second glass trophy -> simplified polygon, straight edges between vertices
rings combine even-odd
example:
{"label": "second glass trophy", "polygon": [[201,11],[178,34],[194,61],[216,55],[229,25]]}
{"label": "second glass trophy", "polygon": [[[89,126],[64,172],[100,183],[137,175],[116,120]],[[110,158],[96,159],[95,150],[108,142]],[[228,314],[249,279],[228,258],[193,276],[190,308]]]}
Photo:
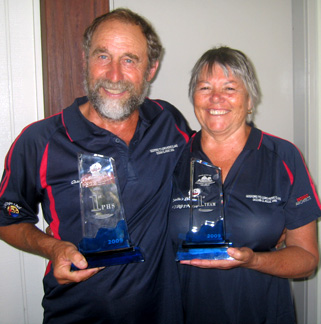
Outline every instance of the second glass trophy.
{"label": "second glass trophy", "polygon": [[[115,165],[113,158],[95,154],[78,154],[78,162],[80,186],[80,202],[83,232],[83,237],[78,246],[79,250],[85,257],[88,263],[88,268],[116,265],[145,261],[139,248],[131,245],[123,208]],[[73,265],[72,270],[78,270]]]}
{"label": "second glass trophy", "polygon": [[232,243],[226,240],[224,217],[221,169],[207,162],[198,159],[192,158],[190,164],[190,189],[189,193],[190,211],[189,230],[186,235],[186,239],[182,243],[177,253],[176,258],[177,261],[183,260],[200,259],[214,259],[218,260],[225,259],[232,259],[227,252],[228,247],[232,247]]}

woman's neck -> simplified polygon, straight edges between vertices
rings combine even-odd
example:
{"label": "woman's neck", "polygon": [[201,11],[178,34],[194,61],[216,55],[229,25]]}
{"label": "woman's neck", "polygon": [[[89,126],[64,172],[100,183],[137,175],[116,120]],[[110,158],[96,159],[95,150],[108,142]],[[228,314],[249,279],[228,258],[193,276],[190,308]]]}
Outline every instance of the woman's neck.
{"label": "woman's neck", "polygon": [[218,138],[214,136],[202,131],[201,144],[203,152],[207,155],[210,160],[212,164],[221,168],[222,172],[222,181],[224,181],[229,171],[237,158],[242,151],[246,143],[249,136],[251,130],[250,126],[246,125],[245,127],[232,135],[224,139],[223,141],[221,137]]}

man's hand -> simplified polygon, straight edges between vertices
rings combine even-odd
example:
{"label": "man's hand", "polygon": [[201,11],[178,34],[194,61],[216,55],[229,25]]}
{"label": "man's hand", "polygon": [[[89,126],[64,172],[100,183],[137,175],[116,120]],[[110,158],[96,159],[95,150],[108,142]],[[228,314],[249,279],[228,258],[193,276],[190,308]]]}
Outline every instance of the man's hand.
{"label": "man's hand", "polygon": [[[77,250],[76,246],[69,242],[57,240],[52,249],[52,254],[53,272],[54,276],[59,284],[66,284],[74,282],[80,282],[86,280],[104,268],[99,268],[86,269],[87,266],[87,262],[83,255]],[[79,269],[85,269],[87,270],[83,270],[71,271],[70,269],[72,263]]]}

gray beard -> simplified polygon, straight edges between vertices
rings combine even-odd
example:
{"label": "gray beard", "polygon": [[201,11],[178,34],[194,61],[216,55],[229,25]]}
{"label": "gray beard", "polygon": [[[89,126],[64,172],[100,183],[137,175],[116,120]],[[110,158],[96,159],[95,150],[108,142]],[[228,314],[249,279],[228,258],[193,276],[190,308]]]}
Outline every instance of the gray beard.
{"label": "gray beard", "polygon": [[[145,77],[142,85],[140,90],[136,90],[133,85],[133,84],[127,81],[119,81],[114,83],[108,80],[99,80],[92,86],[89,85],[88,79],[86,76],[85,83],[85,89],[89,100],[98,114],[105,118],[115,121],[121,121],[127,119],[134,111],[138,109],[143,102],[148,92],[149,88],[149,83]],[[106,88],[123,91],[127,90],[130,94],[130,97],[127,99],[112,99],[104,97],[98,92],[101,87]]]}

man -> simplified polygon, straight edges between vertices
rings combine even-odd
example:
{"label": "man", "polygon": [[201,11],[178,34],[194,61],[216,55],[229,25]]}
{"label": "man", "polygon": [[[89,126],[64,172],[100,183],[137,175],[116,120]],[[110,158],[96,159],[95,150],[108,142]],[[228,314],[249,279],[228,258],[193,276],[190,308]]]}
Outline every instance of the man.
{"label": "man", "polygon": [[[13,144],[6,157],[4,173],[0,189],[0,238],[19,249],[42,256],[50,260],[44,280],[45,295],[43,301],[45,323],[181,323],[179,292],[172,249],[166,245],[167,212],[170,198],[171,184],[171,175],[182,150],[188,139],[190,131],[181,114],[171,105],[163,101],[145,99],[149,84],[157,70],[162,47],[157,36],[150,25],[141,17],[127,9],[118,9],[94,20],[84,35],[85,84],[88,96],[76,99],[74,103],[59,114],[26,127]],[[87,263],[83,255],[79,253],[76,247],[82,236],[79,200],[78,163],[77,154],[83,152],[94,153],[114,157],[131,241],[143,251],[145,262],[109,267],[102,269],[87,269]],[[36,228],[38,208],[40,202],[46,219],[54,236],[47,235]],[[70,268],[71,264],[83,270],[72,272]]]}

